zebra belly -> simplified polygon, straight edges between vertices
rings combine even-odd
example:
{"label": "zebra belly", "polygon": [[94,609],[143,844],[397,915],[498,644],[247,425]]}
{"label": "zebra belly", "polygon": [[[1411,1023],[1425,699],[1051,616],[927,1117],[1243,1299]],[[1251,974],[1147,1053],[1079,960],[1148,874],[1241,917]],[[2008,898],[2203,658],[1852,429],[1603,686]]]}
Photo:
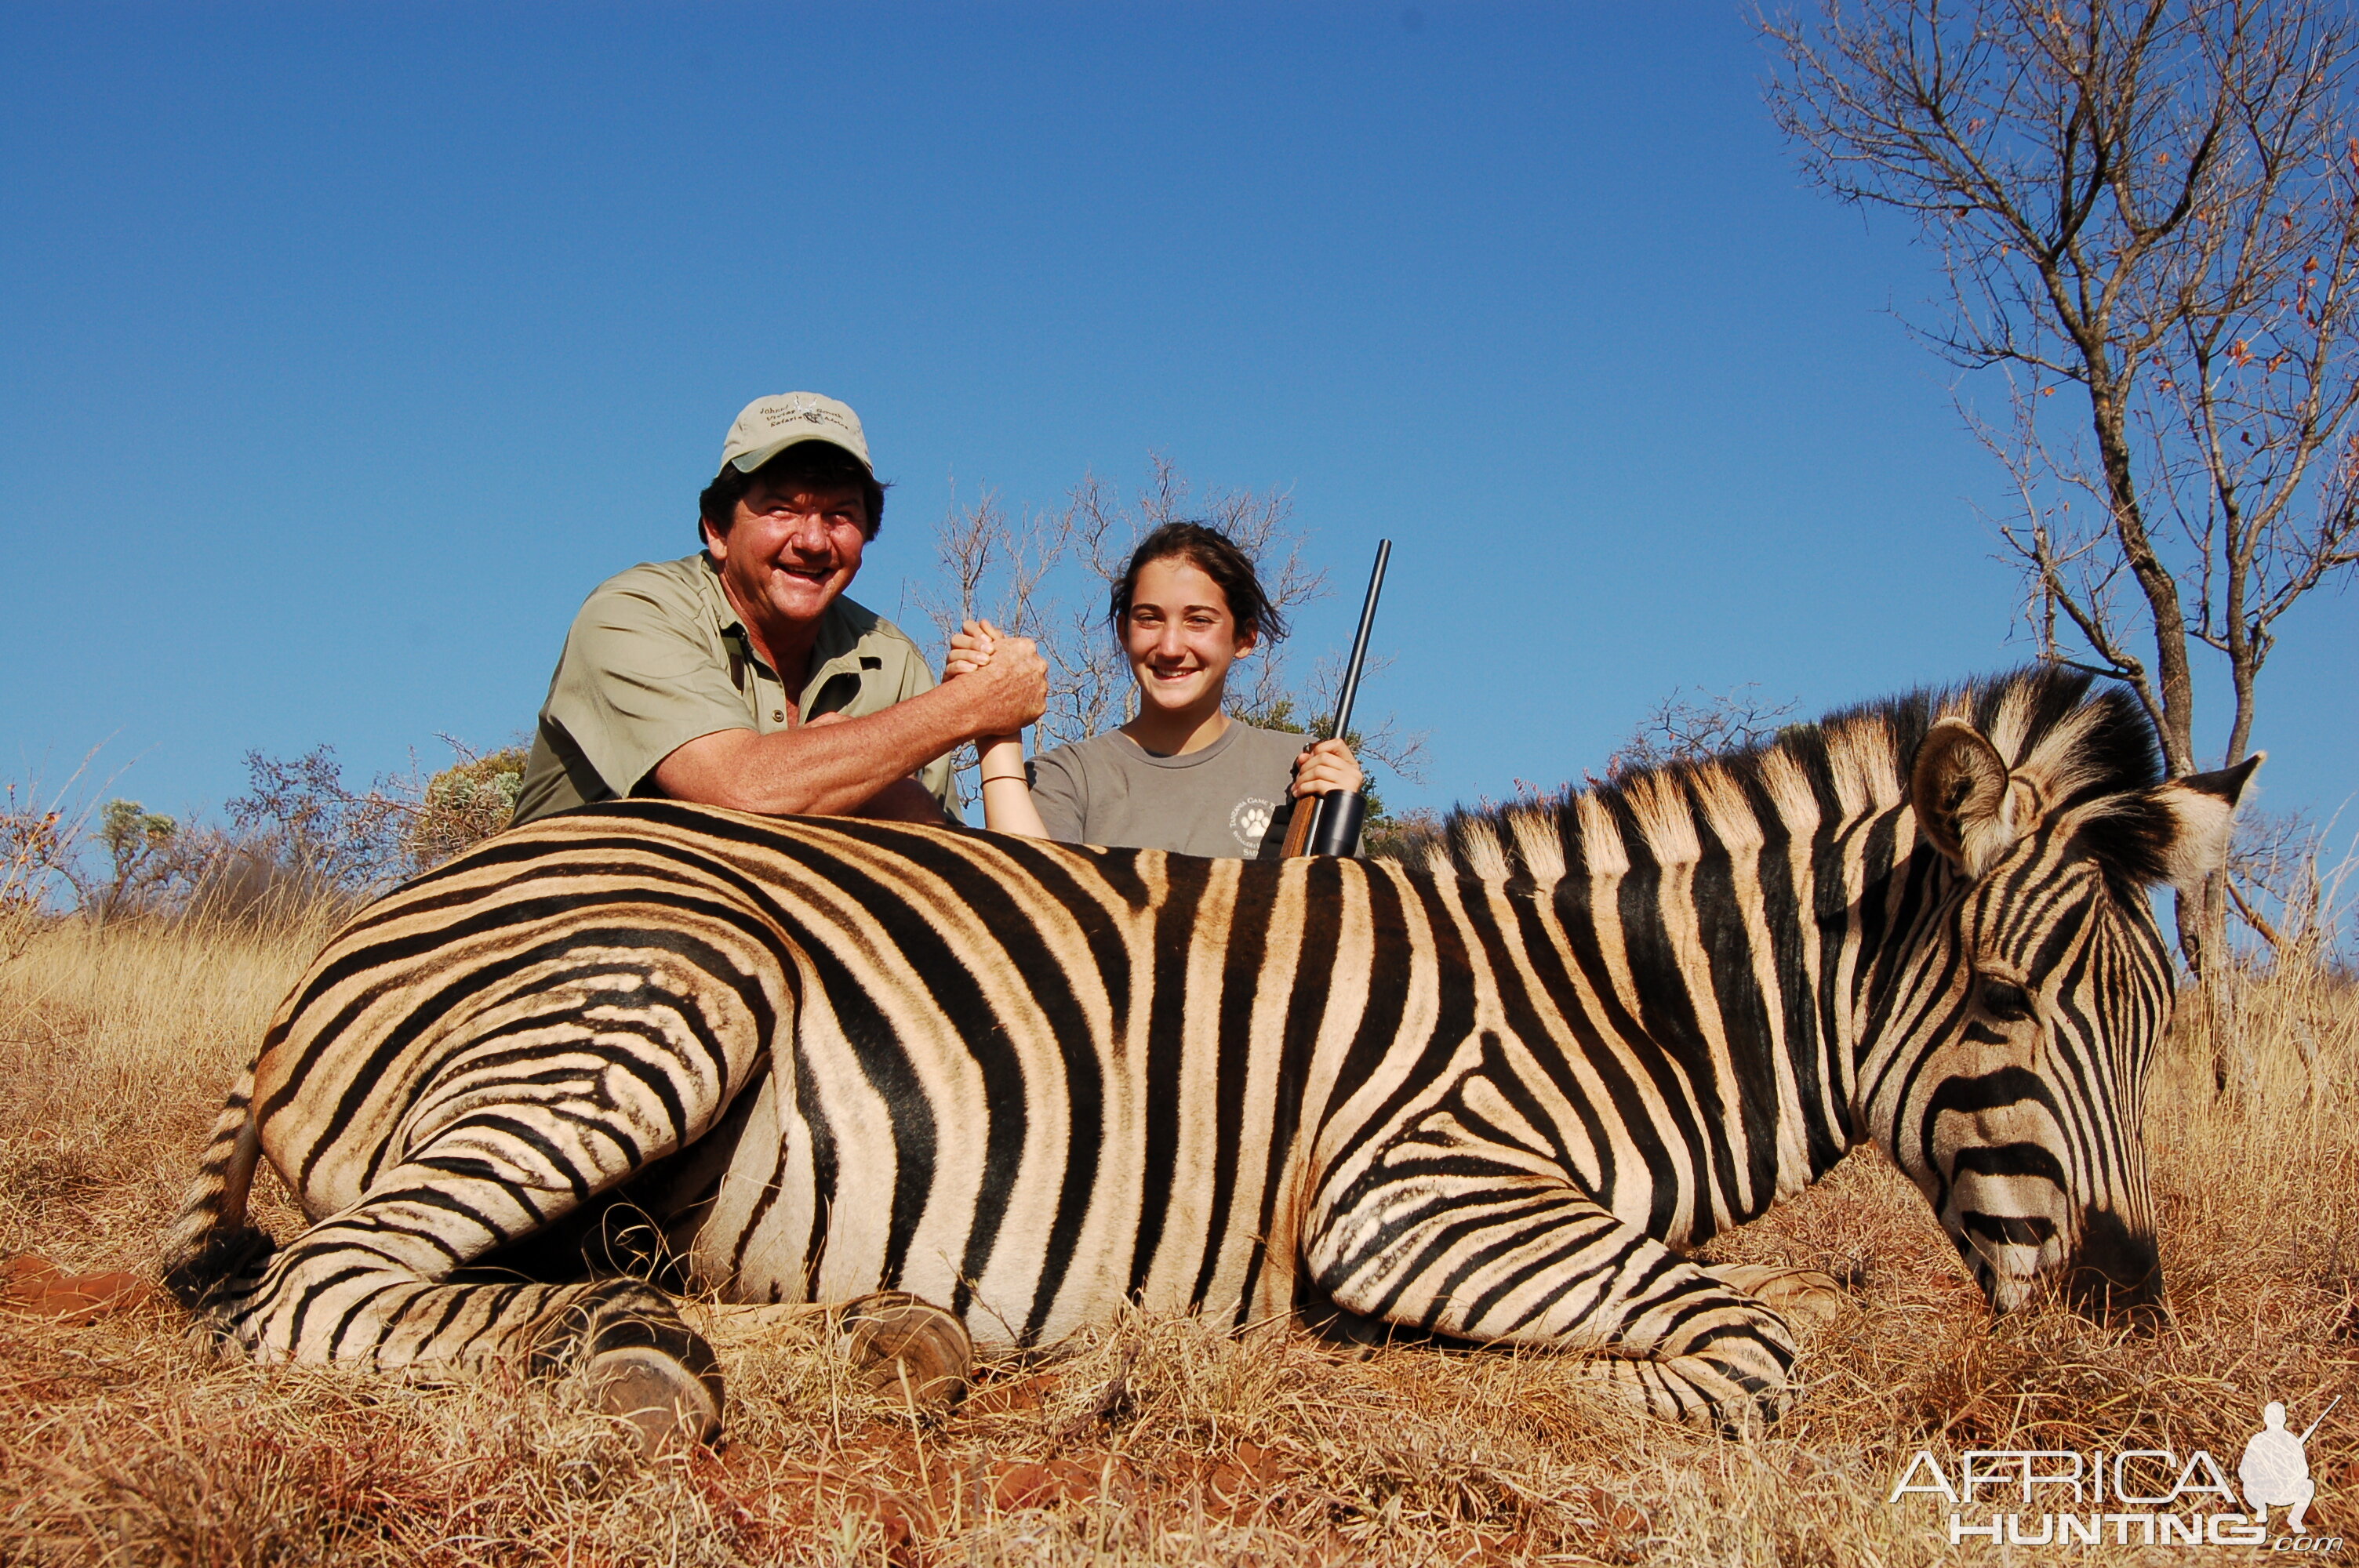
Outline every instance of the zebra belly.
{"label": "zebra belly", "polygon": [[[1012,1180],[976,1156],[991,1144],[988,1115],[962,1116],[953,1098],[936,1100],[921,1149],[905,1148],[886,1098],[836,1092],[811,1116],[774,1073],[762,1078],[711,1202],[681,1241],[695,1285],[735,1303],[844,1302],[880,1289],[904,1289],[961,1314],[980,1348],[998,1352],[1058,1340],[1086,1325],[1109,1321],[1128,1300],[1160,1313],[1200,1311],[1239,1325],[1286,1308],[1294,1287],[1299,1238],[1293,1217],[1300,1162],[1286,1160],[1267,1238],[1262,1234],[1263,1182],[1237,1180],[1223,1215],[1212,1213],[1214,1116],[1182,1116],[1180,1156],[1149,1170],[1140,1084],[1106,1097],[1099,1116],[1076,1128],[1070,1100],[1051,1095],[1027,1096],[1027,1133]],[[1151,1214],[1162,1217],[1152,1258],[1139,1267],[1142,1234]]]}

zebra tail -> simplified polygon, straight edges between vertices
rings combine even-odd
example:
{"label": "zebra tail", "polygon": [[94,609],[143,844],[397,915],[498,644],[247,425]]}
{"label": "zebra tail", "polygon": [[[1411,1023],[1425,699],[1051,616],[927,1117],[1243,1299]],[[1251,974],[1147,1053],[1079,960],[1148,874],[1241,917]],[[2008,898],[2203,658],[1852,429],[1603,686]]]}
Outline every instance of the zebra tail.
{"label": "zebra tail", "polygon": [[163,1285],[190,1312],[202,1314],[212,1304],[222,1286],[258,1264],[276,1246],[269,1235],[245,1223],[250,1185],[260,1157],[258,1129],[252,1108],[255,1070],[249,1065],[228,1097],[180,1212],[163,1237]]}

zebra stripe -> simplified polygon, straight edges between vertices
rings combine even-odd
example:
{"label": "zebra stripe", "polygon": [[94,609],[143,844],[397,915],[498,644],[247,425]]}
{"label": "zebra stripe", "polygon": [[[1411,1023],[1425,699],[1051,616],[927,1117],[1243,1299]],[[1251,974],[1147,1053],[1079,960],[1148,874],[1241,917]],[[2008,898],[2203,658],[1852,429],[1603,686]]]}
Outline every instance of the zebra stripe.
{"label": "zebra stripe", "polygon": [[[1872,1140],[1918,1183],[1996,1307],[2058,1279],[2096,1308],[2158,1303],[2151,1197],[2136,1132],[2147,1066],[2169,1015],[2170,966],[2141,889],[2214,867],[2248,770],[2161,784],[2147,727],[2125,697],[2038,671],[1841,714],[1756,752],[1645,773],[1552,802],[1460,816],[1420,861],[1218,861],[836,819],[777,820],[646,800],[592,807],[516,828],[383,899],[335,936],[277,1014],[167,1245],[174,1290],[265,1359],[572,1365],[603,1354],[669,1355],[719,1392],[709,1353],[648,1284],[582,1274],[625,1251],[671,1282],[741,1302],[838,1301],[902,1290],[952,1311],[985,1349],[1049,1344],[1131,1302],[1245,1325],[1297,1311],[1340,1311],[1458,1338],[1608,1351],[1591,1369],[1663,1414],[1713,1416],[1783,1405],[1795,1346],[1775,1281],[1694,1264],[1682,1251],[1764,1211]],[[315,1223],[279,1251],[243,1227],[245,1181],[266,1155]]]}

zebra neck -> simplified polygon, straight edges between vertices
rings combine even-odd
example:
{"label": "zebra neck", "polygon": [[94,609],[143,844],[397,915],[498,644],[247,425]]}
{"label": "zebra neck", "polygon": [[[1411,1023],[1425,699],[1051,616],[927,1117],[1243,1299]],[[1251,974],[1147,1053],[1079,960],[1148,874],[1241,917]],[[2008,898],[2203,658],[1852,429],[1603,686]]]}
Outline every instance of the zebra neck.
{"label": "zebra neck", "polygon": [[1830,967],[1830,1060],[1842,1069],[1843,1117],[1847,1145],[1876,1139],[1890,1154],[1888,1129],[1880,1138],[1864,1098],[1875,1058],[1908,1052],[1924,1034],[1925,1016],[1944,988],[1941,978],[1954,968],[1955,930],[1951,916],[1966,886],[1953,867],[1913,834],[1913,821],[1890,851],[1866,859],[1856,874],[1839,883],[1846,896],[1821,923],[1840,936],[1841,963]]}
{"label": "zebra neck", "polygon": [[1620,1055],[1649,1093],[1661,1096],[1664,1131],[1694,1151],[1695,1175],[1684,1228],[1694,1240],[1755,1216],[1822,1175],[1863,1136],[1854,1101],[1860,1064],[1880,1010],[1944,891],[1930,856],[1919,856],[1901,811],[1889,808],[1803,836],[1767,832],[1754,842],[1704,844],[1691,859],[1636,863],[1617,874],[1561,881],[1548,898],[1571,966],[1566,1007],[1586,1054]]}

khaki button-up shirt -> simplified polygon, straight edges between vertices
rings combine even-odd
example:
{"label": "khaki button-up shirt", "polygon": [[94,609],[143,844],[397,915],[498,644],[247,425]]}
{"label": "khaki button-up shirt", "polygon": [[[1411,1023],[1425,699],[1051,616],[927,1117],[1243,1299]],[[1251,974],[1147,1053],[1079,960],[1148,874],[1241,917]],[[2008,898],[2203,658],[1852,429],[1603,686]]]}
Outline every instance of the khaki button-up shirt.
{"label": "khaki button-up shirt", "polygon": [[[571,628],[544,705],[514,818],[518,823],[583,804],[657,792],[651,778],[656,765],[678,747],[709,733],[748,729],[764,735],[830,712],[864,717],[931,688],[935,681],[918,645],[896,626],[847,598],[838,598],[821,616],[808,680],[791,701],[777,676],[756,653],[708,557],[638,565],[607,580],[591,594]],[[961,811],[947,755],[929,764],[919,776],[955,821]]]}

